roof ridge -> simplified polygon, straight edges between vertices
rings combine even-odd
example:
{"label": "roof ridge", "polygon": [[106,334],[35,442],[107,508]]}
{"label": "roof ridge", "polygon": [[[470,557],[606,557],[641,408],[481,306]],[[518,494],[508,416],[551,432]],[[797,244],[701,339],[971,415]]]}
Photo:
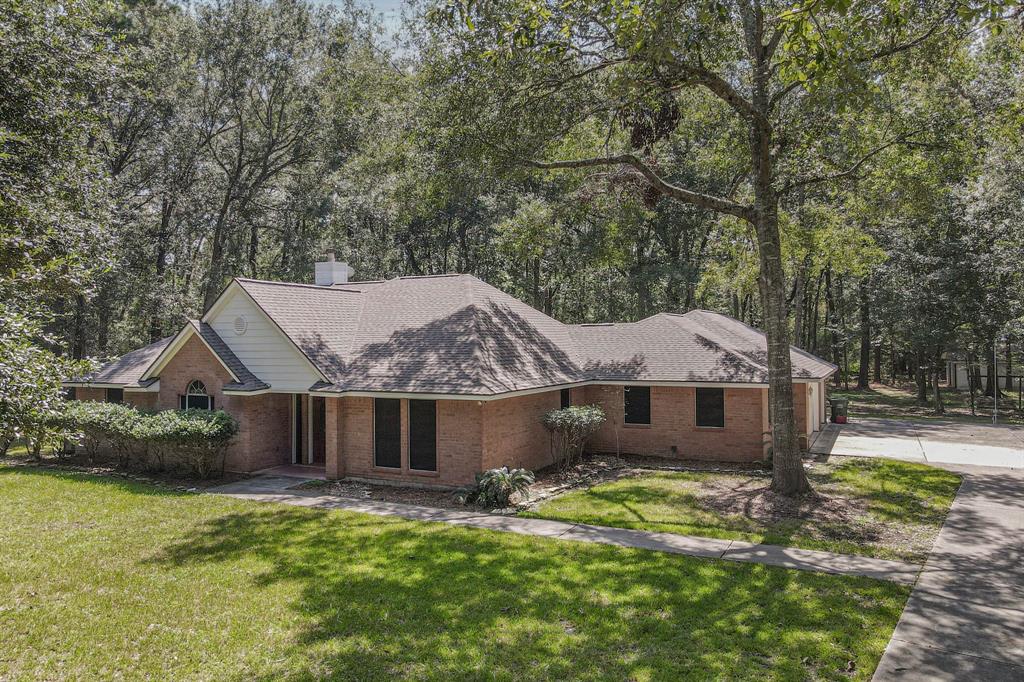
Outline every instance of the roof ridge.
{"label": "roof ridge", "polygon": [[[235,277],[234,280],[241,283],[267,284],[272,285],[312,289],[322,291],[331,291],[349,293],[365,293],[361,290],[336,287],[333,285],[320,285],[304,283],[264,280],[249,278]],[[352,284],[365,283],[367,282],[358,282]]]}
{"label": "roof ridge", "polygon": [[399,276],[393,279],[399,280],[420,279],[441,278],[464,277],[462,276],[476,278],[465,273],[445,273],[443,274],[419,275],[411,275]]}

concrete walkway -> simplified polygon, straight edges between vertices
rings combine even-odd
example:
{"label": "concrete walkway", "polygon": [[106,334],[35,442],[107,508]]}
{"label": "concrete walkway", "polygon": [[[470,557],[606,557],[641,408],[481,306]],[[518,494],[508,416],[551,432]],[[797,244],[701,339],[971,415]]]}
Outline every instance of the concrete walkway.
{"label": "concrete walkway", "polygon": [[993,682],[1024,680],[1024,473],[1005,469],[946,466],[966,477],[873,679],[877,681],[904,680],[981,680]]}
{"label": "concrete walkway", "polygon": [[905,420],[855,417],[846,425],[828,424],[811,445],[810,451],[814,454],[878,457],[922,462],[937,465],[962,465],[1024,469],[1024,427],[1012,425],[993,425],[981,423],[932,420]]}
{"label": "concrete walkway", "polygon": [[283,476],[262,476],[213,488],[209,492],[242,499],[324,509],[336,509],[385,516],[396,516],[412,520],[436,522],[572,541],[606,544],[693,556],[763,564],[794,569],[873,578],[905,584],[913,584],[922,568],[919,564],[753,543],[626,529],[499,515],[482,512],[443,509],[385,502],[359,500],[319,494],[314,490],[296,490],[291,488],[302,483],[301,479]]}

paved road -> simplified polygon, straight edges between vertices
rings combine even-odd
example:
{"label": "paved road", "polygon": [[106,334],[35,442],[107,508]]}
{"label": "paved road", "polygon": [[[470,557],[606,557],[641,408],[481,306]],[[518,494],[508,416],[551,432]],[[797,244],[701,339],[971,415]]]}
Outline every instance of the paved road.
{"label": "paved road", "polygon": [[1024,469],[1024,427],[980,424],[948,421],[916,421],[872,418],[857,418],[843,426],[830,424],[812,444],[811,453],[824,454],[881,457],[925,462],[942,465],[966,465]]}
{"label": "paved road", "polygon": [[1012,469],[944,466],[962,473],[965,479],[873,679],[876,681],[910,681],[979,680],[985,682],[1024,681],[1024,473]]}

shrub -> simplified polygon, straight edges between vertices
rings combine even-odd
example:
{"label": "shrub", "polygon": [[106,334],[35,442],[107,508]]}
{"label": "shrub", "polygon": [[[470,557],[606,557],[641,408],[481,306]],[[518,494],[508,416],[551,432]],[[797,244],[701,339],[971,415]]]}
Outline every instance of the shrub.
{"label": "shrub", "polygon": [[584,446],[587,440],[601,425],[605,420],[605,415],[602,409],[594,404],[586,406],[573,406],[548,412],[542,418],[542,422],[555,439],[553,445],[556,461],[561,460],[563,467],[569,467],[576,463],[582,456]]}
{"label": "shrub", "polygon": [[101,449],[108,444],[122,466],[134,458],[143,459],[150,468],[161,470],[175,464],[185,465],[194,475],[205,478],[216,472],[222,472],[227,447],[238,432],[238,423],[224,411],[184,410],[171,410],[152,413],[142,412],[129,405],[86,401],[68,401],[52,422],[52,427],[69,435],[84,446],[90,459],[95,460]]}
{"label": "shrub", "polygon": [[0,337],[0,445],[4,454],[9,445],[16,440],[23,440],[32,456],[39,457],[44,444],[51,442],[60,435],[52,431],[62,409],[61,378],[82,375],[92,370],[92,363],[57,356],[41,343],[49,340],[44,333],[40,320],[28,316],[12,302],[0,296]]}
{"label": "shrub", "polygon": [[535,479],[534,475],[531,471],[524,469],[510,469],[504,467],[489,470],[478,476],[475,488],[468,497],[467,501],[476,503],[482,506],[491,508],[508,507],[513,494],[525,492]]}
{"label": "shrub", "polygon": [[164,411],[149,415],[140,423],[140,434],[149,446],[149,452],[159,468],[165,468],[169,459],[174,458],[184,464],[198,477],[206,478],[215,472],[222,474],[227,447],[238,432],[238,423],[224,411],[185,410],[181,411]]}
{"label": "shrub", "polygon": [[127,464],[133,451],[137,449],[139,442],[138,427],[144,415],[130,405],[89,401],[67,401],[62,410],[53,417],[50,422],[52,430],[62,437],[77,441],[83,445],[90,460],[95,461],[104,445],[109,445],[121,464]]}

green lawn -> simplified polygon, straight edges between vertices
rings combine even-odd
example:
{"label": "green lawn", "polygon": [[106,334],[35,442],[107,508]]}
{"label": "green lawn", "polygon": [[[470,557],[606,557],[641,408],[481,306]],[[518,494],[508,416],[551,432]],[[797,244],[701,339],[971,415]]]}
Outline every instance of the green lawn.
{"label": "green lawn", "polygon": [[608,679],[612,680],[745,679],[869,679],[904,605],[909,589],[895,584],[401,520],[239,501],[208,495],[179,494],[121,480],[29,468],[0,467],[0,679],[325,679]]}
{"label": "green lawn", "polygon": [[624,478],[554,498],[526,515],[575,522],[757,542],[905,560],[924,561],[959,486],[960,477],[947,471],[918,464],[879,459],[835,458],[829,463],[815,463],[808,474],[813,487],[830,501],[822,505],[810,502],[801,517],[754,512],[755,505],[762,502],[769,479],[748,474],[698,472],[660,473]]}

